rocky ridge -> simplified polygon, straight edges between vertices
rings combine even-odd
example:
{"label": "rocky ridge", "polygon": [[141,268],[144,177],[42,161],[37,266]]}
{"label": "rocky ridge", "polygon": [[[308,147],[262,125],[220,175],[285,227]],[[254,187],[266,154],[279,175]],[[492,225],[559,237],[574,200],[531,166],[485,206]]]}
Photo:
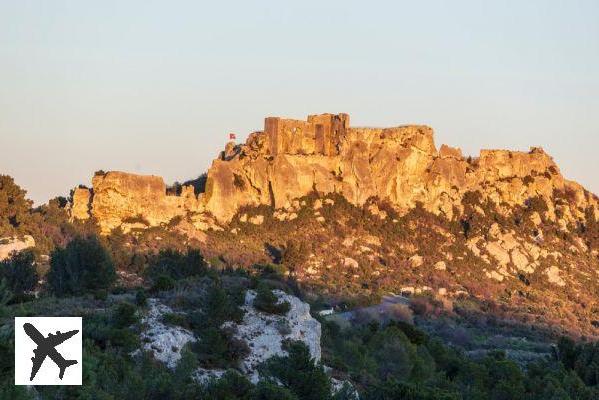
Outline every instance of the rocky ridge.
{"label": "rocky ridge", "polygon": [[[310,115],[306,121],[266,117],[264,131],[251,133],[244,144],[229,143],[209,169],[204,192],[196,194],[191,186],[183,186],[179,195],[169,195],[161,177],[135,175],[122,172],[99,173],[93,178],[92,189],[76,188],[72,197],[71,216],[76,219],[95,218],[105,234],[120,226],[127,230],[165,224],[177,217],[188,217],[195,229],[214,229],[229,222],[242,207],[268,205],[276,209],[287,208],[296,199],[315,191],[323,195],[339,193],[352,204],[360,206],[373,198],[390,203],[399,212],[404,213],[421,203],[425,209],[452,220],[463,212],[462,201],[467,192],[478,191],[486,199],[503,208],[524,204],[529,198],[540,197],[546,200],[548,206],[545,217],[564,226],[583,217],[588,208],[592,208],[595,219],[599,219],[598,198],[578,184],[563,177],[553,159],[540,148],[532,148],[527,152],[500,150],[482,150],[478,158],[464,157],[459,149],[443,145],[438,150],[434,142],[432,129],[426,126],[413,125],[390,128],[354,128],[349,126],[349,117],[345,114]],[[566,203],[556,205],[552,199],[556,192],[562,193],[570,200]]]}

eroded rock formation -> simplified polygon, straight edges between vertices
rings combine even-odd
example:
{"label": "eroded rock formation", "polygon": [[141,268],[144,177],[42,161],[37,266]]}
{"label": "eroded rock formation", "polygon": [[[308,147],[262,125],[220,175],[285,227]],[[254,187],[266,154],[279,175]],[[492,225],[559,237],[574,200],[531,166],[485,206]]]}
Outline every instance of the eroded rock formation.
{"label": "eroded rock formation", "polygon": [[[322,194],[339,193],[355,205],[361,205],[371,198],[387,201],[400,211],[410,210],[419,202],[428,210],[451,219],[462,210],[462,197],[469,191],[477,191],[498,205],[523,205],[529,198],[540,196],[549,200],[557,191],[570,199],[569,203],[560,205],[559,217],[568,222],[580,217],[589,206],[597,211],[597,199],[578,184],[564,179],[553,159],[538,147],[526,152],[499,150],[482,150],[477,158],[465,158],[460,150],[443,145],[438,150],[434,143],[432,129],[426,126],[414,125],[389,128],[351,128],[347,114],[310,115],[306,121],[266,117],[264,131],[251,133],[245,144],[229,143],[208,171],[205,192],[196,197],[191,187],[184,187],[180,196],[167,196],[163,179],[153,176],[142,176],[113,172],[94,176],[92,190],[77,189],[73,197],[72,216],[81,219],[93,215],[105,232],[126,222],[138,220],[151,226],[168,222],[174,217],[192,214],[213,216],[219,223],[228,223],[242,206],[272,205],[276,208],[284,207],[296,199],[315,191]],[[556,208],[553,201],[548,201],[547,217],[556,220]]]}
{"label": "eroded rock formation", "polygon": [[[563,214],[574,218],[590,205],[596,207],[597,199],[576,183],[564,179],[552,158],[539,148],[533,148],[528,152],[500,150],[481,150],[479,158],[464,158],[460,150],[443,145],[438,151],[434,143],[432,129],[426,126],[403,126],[392,128],[349,128],[349,116],[325,114],[317,116],[309,116],[307,122],[267,117],[264,131],[251,134],[246,143],[229,149],[226,155],[214,161],[209,171],[206,192],[203,199],[206,209],[222,222],[229,221],[241,206],[267,204],[279,208],[313,191],[323,194],[338,192],[354,204],[361,205],[373,197],[388,201],[400,210],[408,210],[420,202],[430,211],[452,218],[455,211],[460,211],[463,195],[469,191],[479,191],[497,204],[522,205],[529,198],[539,196],[550,199],[556,190],[566,194],[574,200],[575,207]],[[551,207],[548,213],[554,216],[555,210]]]}
{"label": "eroded rock formation", "polygon": [[196,213],[202,209],[192,186],[184,186],[180,195],[168,195],[164,181],[160,176],[144,176],[114,171],[105,173],[98,173],[93,177],[92,182],[93,189],[77,188],[73,193],[73,201],[71,209],[71,217],[78,219],[86,219],[92,216],[96,219],[101,228],[102,232],[107,233],[113,229],[122,226],[126,229],[147,227],[167,223],[177,216],[185,216],[191,213]]}

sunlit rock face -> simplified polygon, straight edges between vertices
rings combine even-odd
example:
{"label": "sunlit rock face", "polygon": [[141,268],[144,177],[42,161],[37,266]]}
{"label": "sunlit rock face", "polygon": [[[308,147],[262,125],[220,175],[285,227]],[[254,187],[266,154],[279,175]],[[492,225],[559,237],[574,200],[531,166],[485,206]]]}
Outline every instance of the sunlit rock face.
{"label": "sunlit rock face", "polygon": [[157,176],[144,176],[115,171],[95,175],[92,180],[92,189],[79,188],[74,191],[70,217],[77,219],[86,219],[92,216],[96,219],[103,233],[108,233],[113,229],[125,225],[126,228],[136,227],[140,228],[167,223],[177,216],[183,216],[200,210],[200,205],[192,187],[188,186],[183,187],[180,195],[167,195],[166,186],[163,179]]}
{"label": "sunlit rock face", "polygon": [[29,235],[25,235],[21,238],[17,237],[10,237],[0,238],[0,261],[4,260],[10,257],[12,253],[17,253],[29,248],[35,247],[35,241],[33,237]]}
{"label": "sunlit rock face", "polygon": [[128,223],[134,227],[153,226],[166,223],[177,216],[194,215],[199,229],[208,229],[216,225],[206,222],[206,216],[221,224],[228,223],[242,206],[268,205],[280,208],[296,199],[315,191],[321,194],[338,193],[355,205],[362,205],[371,197],[388,202],[402,213],[421,203],[425,209],[451,219],[461,212],[463,196],[470,191],[478,191],[486,199],[503,206],[523,205],[528,199],[537,196],[550,200],[557,191],[569,198],[568,204],[562,204],[557,217],[553,201],[547,201],[549,209],[544,217],[553,220],[560,217],[566,223],[579,219],[587,208],[598,209],[596,197],[576,183],[565,180],[551,157],[538,147],[526,152],[502,150],[481,150],[479,157],[464,157],[459,149],[443,145],[437,150],[431,127],[419,125],[379,128],[350,127],[348,114],[322,114],[309,116],[306,121],[267,117],[264,130],[250,134],[244,144],[228,143],[225,149],[213,162],[207,174],[205,192],[196,196],[191,186],[183,188],[179,195],[167,195],[164,182],[161,177],[136,175],[120,172],[101,173],[93,177],[93,189],[75,189],[71,211],[72,218],[83,219],[93,215],[105,232]]}
{"label": "sunlit rock face", "polygon": [[[390,128],[350,128],[347,114],[325,114],[317,116],[309,116],[307,121],[266,118],[264,131],[252,133],[244,144],[228,148],[227,152],[214,161],[208,173],[207,189],[203,199],[206,209],[221,222],[228,222],[242,206],[267,204],[279,208],[296,198],[306,195],[313,191],[323,194],[338,193],[355,205],[362,205],[371,197],[388,201],[399,210],[409,210],[419,202],[428,210],[452,219],[456,211],[460,211],[462,198],[467,191],[478,191],[496,204],[521,205],[529,198],[539,196],[550,199],[556,191],[564,192],[574,201],[572,209],[560,214],[575,220],[587,206],[596,207],[597,199],[576,183],[565,180],[551,157],[538,147],[526,152],[499,150],[482,150],[477,158],[465,158],[460,150],[444,145],[438,150],[435,146],[432,129],[426,126],[413,125]],[[554,209],[550,206],[549,217],[554,218]]]}

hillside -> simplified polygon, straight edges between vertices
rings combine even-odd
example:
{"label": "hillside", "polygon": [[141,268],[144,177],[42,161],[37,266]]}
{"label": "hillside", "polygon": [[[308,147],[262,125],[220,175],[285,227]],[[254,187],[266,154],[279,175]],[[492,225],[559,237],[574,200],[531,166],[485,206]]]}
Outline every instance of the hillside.
{"label": "hillside", "polygon": [[309,116],[307,121],[266,118],[264,131],[250,134],[245,144],[229,143],[205,175],[192,184],[168,188],[160,177],[101,171],[94,176],[92,188],[78,188],[73,192],[71,214],[75,220],[95,220],[105,235],[116,229],[152,239],[146,228],[164,227],[195,242],[210,257],[229,265],[249,267],[256,263],[279,262],[287,246],[302,249],[292,262],[286,261],[291,276],[330,304],[377,302],[384,294],[428,295],[432,302],[451,303],[460,311],[465,301],[473,314],[491,314],[523,323],[539,325],[550,332],[564,331],[577,335],[596,335],[599,322],[597,296],[599,265],[599,209],[597,197],[576,183],[564,178],[552,158],[538,147],[528,152],[483,149],[478,158],[463,157],[459,149],[434,144],[432,129],[424,126],[403,126],[395,128],[352,128],[346,114]]}

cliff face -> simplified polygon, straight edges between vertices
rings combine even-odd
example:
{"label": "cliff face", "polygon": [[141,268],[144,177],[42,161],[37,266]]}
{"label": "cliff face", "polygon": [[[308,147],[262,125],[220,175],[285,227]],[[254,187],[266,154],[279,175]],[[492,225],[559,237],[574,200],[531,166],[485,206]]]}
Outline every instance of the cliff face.
{"label": "cliff face", "polygon": [[183,187],[181,195],[167,195],[166,186],[162,178],[157,176],[145,176],[130,174],[122,172],[110,172],[95,175],[92,180],[93,189],[77,188],[73,194],[73,203],[71,209],[71,217],[82,220],[93,216],[97,221],[103,233],[109,233],[112,229],[123,226],[126,230],[133,228],[143,228],[149,226],[156,226],[171,221],[174,217],[196,212],[201,208],[192,186]]}
{"label": "cliff face", "polygon": [[[478,158],[464,158],[460,150],[443,145],[439,150],[435,147],[432,128],[417,125],[388,128],[350,128],[347,114],[324,114],[310,116],[304,121],[266,117],[264,131],[251,133],[244,145],[229,143],[209,169],[204,193],[196,197],[191,187],[184,187],[180,196],[168,196],[163,178],[113,172],[93,177],[93,190],[77,189],[73,195],[72,216],[81,220],[94,215],[105,232],[128,221],[153,226],[168,222],[176,216],[205,214],[212,215],[220,224],[229,222],[242,206],[272,205],[276,208],[286,207],[295,199],[315,191],[321,194],[338,193],[355,205],[362,205],[371,197],[387,201],[401,212],[406,212],[420,202],[427,210],[451,219],[462,210],[462,199],[468,191],[479,191],[484,198],[503,206],[523,205],[528,199],[538,196],[550,201],[556,192],[565,194],[570,201],[560,205],[547,201],[549,208],[546,217],[555,221],[557,208],[560,218],[569,223],[581,217],[589,206],[597,211],[597,199],[576,183],[564,179],[553,159],[540,148],[533,148],[528,152],[497,150],[483,150]],[[210,224],[196,223],[196,227],[205,228]]]}
{"label": "cliff face", "polygon": [[[228,222],[241,206],[270,204],[277,208],[284,207],[294,199],[315,191],[324,194],[338,192],[354,205],[362,205],[371,197],[388,201],[401,211],[408,211],[420,201],[427,210],[451,218],[462,209],[461,200],[467,191],[478,191],[496,204],[521,205],[531,197],[540,196],[549,200],[556,191],[566,193],[574,201],[561,214],[570,219],[580,217],[588,206],[596,207],[597,199],[576,183],[565,180],[551,157],[540,148],[532,148],[528,153],[502,150],[483,150],[478,158],[464,158],[460,150],[443,145],[438,151],[434,143],[432,129],[425,126],[404,126],[393,128],[349,128],[347,115],[310,116],[307,122],[267,118],[265,132],[252,133],[245,144],[228,148],[221,158],[214,161],[208,173],[207,189],[203,199],[206,209],[222,222]],[[549,218],[556,218],[552,201],[550,205]],[[316,117],[327,122],[320,124],[313,123]]]}

